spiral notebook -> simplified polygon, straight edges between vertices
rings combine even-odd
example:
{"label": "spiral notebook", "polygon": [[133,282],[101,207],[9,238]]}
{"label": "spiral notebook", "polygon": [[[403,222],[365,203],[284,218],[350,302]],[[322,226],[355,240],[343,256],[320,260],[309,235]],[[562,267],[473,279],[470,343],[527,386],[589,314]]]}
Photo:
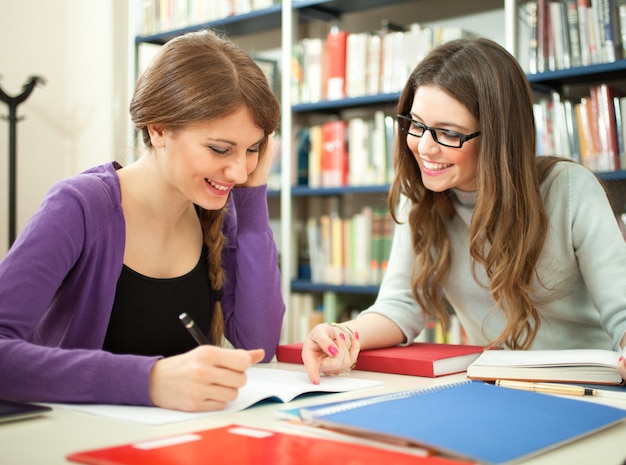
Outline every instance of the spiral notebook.
{"label": "spiral notebook", "polygon": [[502,464],[515,462],[559,446],[613,425],[626,419],[626,410],[581,400],[500,387],[482,382],[470,380],[434,388],[409,391],[320,406],[300,408],[301,419],[311,424],[389,442],[414,445],[463,459],[470,459],[489,464]]}

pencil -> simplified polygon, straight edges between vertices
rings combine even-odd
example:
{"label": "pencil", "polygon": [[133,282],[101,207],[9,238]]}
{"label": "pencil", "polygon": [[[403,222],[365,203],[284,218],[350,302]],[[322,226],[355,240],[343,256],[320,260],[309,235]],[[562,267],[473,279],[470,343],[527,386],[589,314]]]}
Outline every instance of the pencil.
{"label": "pencil", "polygon": [[530,382],[510,380],[498,380],[494,383],[498,386],[536,392],[563,395],[586,396],[597,396],[597,390],[580,386],[574,386],[561,384]]}
{"label": "pencil", "polygon": [[194,339],[199,345],[210,345],[211,343],[203,332],[198,328],[193,320],[185,313],[180,313],[179,318],[185,327]]}

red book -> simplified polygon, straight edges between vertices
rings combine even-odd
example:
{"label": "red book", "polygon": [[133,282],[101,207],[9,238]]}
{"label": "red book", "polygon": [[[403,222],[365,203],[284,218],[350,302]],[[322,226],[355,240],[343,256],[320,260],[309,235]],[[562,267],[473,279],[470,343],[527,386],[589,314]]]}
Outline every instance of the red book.
{"label": "red book", "polygon": [[333,27],[327,37],[326,45],[327,49],[326,57],[327,61],[327,76],[326,91],[328,100],[332,100],[341,99],[346,97],[346,60],[347,38],[347,32]]}
{"label": "red book", "polygon": [[333,120],[322,123],[322,134],[321,177],[322,187],[339,187],[347,185],[348,177],[348,161],[347,138],[347,122],[343,120]]}
{"label": "red book", "polygon": [[614,98],[618,94],[613,88],[606,84],[590,87],[592,105],[597,113],[598,135],[600,150],[597,170],[602,171],[615,171],[620,169],[620,155],[614,104]]}
{"label": "red book", "polygon": [[[450,374],[464,372],[467,368],[484,350],[483,346],[448,344],[426,343],[415,343],[409,346],[400,346],[378,349],[364,350],[360,352],[355,368],[359,370],[427,377],[432,378]],[[278,346],[276,354],[278,362],[297,363],[302,364],[301,354],[302,342]]]}
{"label": "red book", "polygon": [[396,465],[457,465],[468,463],[441,457],[404,453],[371,446],[291,434],[237,425],[233,425],[150,440],[135,443],[78,452],[68,455],[67,459],[74,462],[93,465],[196,465],[201,464],[224,465],[253,465],[270,464],[293,465],[344,465],[348,464],[377,465],[386,463]]}

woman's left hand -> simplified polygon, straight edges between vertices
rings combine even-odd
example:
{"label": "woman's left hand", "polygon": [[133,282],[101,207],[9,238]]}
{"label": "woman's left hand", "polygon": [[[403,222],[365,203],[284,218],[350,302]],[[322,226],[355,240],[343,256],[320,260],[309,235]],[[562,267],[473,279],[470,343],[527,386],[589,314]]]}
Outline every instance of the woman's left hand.
{"label": "woman's left hand", "polygon": [[617,370],[618,372],[621,376],[623,380],[626,380],[626,359],[622,356],[619,361],[617,366]]}
{"label": "woman's left hand", "polygon": [[249,175],[247,181],[240,187],[254,187],[267,184],[274,156],[275,146],[274,134],[273,133],[268,136],[265,151],[261,156],[260,154],[258,163],[256,167]]}

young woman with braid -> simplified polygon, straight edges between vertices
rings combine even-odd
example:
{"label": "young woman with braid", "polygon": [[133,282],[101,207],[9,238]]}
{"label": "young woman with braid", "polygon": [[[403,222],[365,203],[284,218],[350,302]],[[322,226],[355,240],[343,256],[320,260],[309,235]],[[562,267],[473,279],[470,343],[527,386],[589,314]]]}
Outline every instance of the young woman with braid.
{"label": "young woman with braid", "polygon": [[[508,51],[487,39],[461,39],[437,47],[417,65],[399,98],[395,155],[395,176],[389,196],[389,205],[397,225],[387,271],[375,303],[355,319],[338,326],[317,325],[304,341],[302,356],[311,380],[319,384],[321,374],[341,374],[354,364],[360,350],[411,343],[424,328],[427,316],[437,318],[445,329],[449,326],[448,303],[462,324],[472,344],[513,349],[552,349],[593,348],[621,350],[626,346],[626,247],[605,192],[595,176],[581,165],[560,159],[536,157],[532,93],[522,69]],[[616,369],[626,380],[626,364],[622,358]]]}
{"label": "young woman with braid", "polygon": [[[275,246],[268,218],[266,187],[271,159],[272,135],[279,123],[280,109],[263,72],[240,48],[210,32],[182,35],[163,46],[138,82],[129,108],[133,123],[144,139],[145,153],[125,168],[114,162],[99,166],[53,186],[0,265],[0,398],[30,401],[108,403],[151,405],[190,411],[222,409],[246,382],[245,369],[258,362],[271,360],[278,343],[284,311]],[[198,346],[178,318],[185,311],[214,344]],[[220,347],[225,338],[235,349]]]}

